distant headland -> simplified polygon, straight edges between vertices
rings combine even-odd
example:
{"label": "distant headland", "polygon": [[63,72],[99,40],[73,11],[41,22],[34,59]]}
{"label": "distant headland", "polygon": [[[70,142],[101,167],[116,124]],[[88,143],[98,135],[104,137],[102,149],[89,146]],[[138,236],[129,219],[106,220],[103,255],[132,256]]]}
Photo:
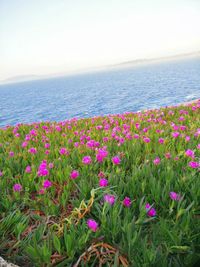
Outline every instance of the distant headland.
{"label": "distant headland", "polygon": [[61,77],[72,75],[88,73],[116,68],[120,68],[143,65],[156,63],[168,61],[179,60],[189,58],[196,58],[200,57],[200,51],[199,51],[194,52],[181,54],[178,54],[170,56],[163,57],[149,58],[142,58],[118,63],[101,66],[97,66],[85,69],[83,69],[61,73],[57,73],[46,75],[36,75],[32,74],[28,75],[21,75],[10,77],[6,79],[2,80],[0,80],[0,85],[2,84],[6,84],[22,82],[26,81],[39,80],[52,78]]}

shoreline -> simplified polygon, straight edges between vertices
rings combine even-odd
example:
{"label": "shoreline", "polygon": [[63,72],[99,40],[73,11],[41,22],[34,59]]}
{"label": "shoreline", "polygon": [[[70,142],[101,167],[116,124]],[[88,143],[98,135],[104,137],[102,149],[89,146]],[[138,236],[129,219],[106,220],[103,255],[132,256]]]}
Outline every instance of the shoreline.
{"label": "shoreline", "polygon": [[[200,104],[200,98],[197,98],[197,99],[185,102],[180,103],[180,104],[165,106],[163,106],[156,108],[151,109],[151,108],[140,110],[132,112],[133,111],[127,111],[120,113],[115,113],[102,115],[102,117],[106,117],[112,115],[110,116],[114,116],[118,114],[125,114],[129,112],[133,113],[137,113],[144,112],[151,110],[156,110],[164,108],[173,108],[181,106],[189,106],[193,104]],[[7,125],[1,126],[0,124],[0,130],[3,130],[9,127],[15,127],[20,124],[27,125],[32,125],[36,123],[36,124],[41,123],[59,123],[63,121],[52,121],[44,120],[42,121],[37,121],[29,123],[26,123],[20,122],[13,125],[5,124]],[[85,117],[77,118],[79,120],[87,119],[91,119],[95,117],[99,117],[98,115],[96,116],[95,115],[90,117]],[[71,118],[63,120],[64,121],[72,120],[76,118],[76,117],[72,117],[74,118]]]}

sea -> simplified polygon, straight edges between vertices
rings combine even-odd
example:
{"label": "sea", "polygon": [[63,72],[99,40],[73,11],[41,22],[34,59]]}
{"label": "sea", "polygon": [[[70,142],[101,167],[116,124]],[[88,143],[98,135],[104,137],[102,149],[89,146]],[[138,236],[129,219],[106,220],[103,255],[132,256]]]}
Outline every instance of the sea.
{"label": "sea", "polygon": [[82,118],[129,112],[134,112],[166,106],[176,105],[185,102],[200,98],[200,57],[185,59],[129,66],[123,65],[98,71],[84,73],[52,78],[5,84],[0,84],[0,127],[22,123],[29,123],[45,121],[62,121],[74,118]]}

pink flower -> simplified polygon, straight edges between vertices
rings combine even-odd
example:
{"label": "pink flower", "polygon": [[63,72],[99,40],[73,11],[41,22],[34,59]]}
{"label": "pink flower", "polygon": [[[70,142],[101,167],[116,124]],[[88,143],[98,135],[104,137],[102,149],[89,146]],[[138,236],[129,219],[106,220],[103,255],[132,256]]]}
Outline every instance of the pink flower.
{"label": "pink flower", "polygon": [[150,138],[146,137],[144,137],[143,140],[145,143],[149,143],[151,141]]}
{"label": "pink flower", "polygon": [[189,161],[189,166],[192,168],[199,168],[200,166],[200,164],[198,162],[192,161],[190,163]]}
{"label": "pink flower", "polygon": [[99,185],[100,187],[104,187],[108,186],[108,180],[104,178],[101,178],[99,181]]}
{"label": "pink flower", "polygon": [[200,144],[198,144],[197,147],[197,149],[200,149]]}
{"label": "pink flower", "polygon": [[31,171],[31,166],[28,165],[25,170],[26,173],[30,173]]}
{"label": "pink flower", "polygon": [[118,165],[119,165],[121,161],[119,157],[118,156],[114,156],[112,159],[113,164]]}
{"label": "pink flower", "polygon": [[84,156],[82,160],[82,162],[83,164],[88,165],[92,163],[92,160],[90,156]]}
{"label": "pink flower", "polygon": [[170,192],[170,194],[169,194],[171,199],[174,200],[179,201],[181,197],[180,195],[175,192]]}
{"label": "pink flower", "polygon": [[61,148],[59,151],[60,154],[63,155],[67,155],[69,153],[67,149],[65,148]]}
{"label": "pink flower", "polygon": [[46,192],[45,191],[43,188],[39,190],[39,194],[42,195]]}
{"label": "pink flower", "polygon": [[50,146],[50,144],[49,143],[45,143],[45,148],[49,148]]}
{"label": "pink flower", "polygon": [[79,172],[77,170],[73,170],[70,175],[71,180],[72,179],[76,179],[79,175]]}
{"label": "pink flower", "polygon": [[185,138],[186,142],[189,142],[190,140],[190,136],[186,136]]}
{"label": "pink flower", "polygon": [[166,159],[170,159],[171,157],[171,155],[168,151],[165,155]]}
{"label": "pink flower", "polygon": [[22,188],[21,184],[16,184],[13,186],[13,190],[16,192],[18,192],[22,190]]}
{"label": "pink flower", "polygon": [[88,229],[89,228],[94,232],[96,232],[98,229],[98,224],[95,220],[91,219],[88,219],[87,222]]}
{"label": "pink flower", "polygon": [[176,138],[181,134],[178,132],[173,132],[172,135],[175,139]]}
{"label": "pink flower", "polygon": [[154,165],[159,165],[161,161],[159,157],[156,157],[153,161]]}
{"label": "pink flower", "polygon": [[49,175],[49,172],[47,168],[47,164],[46,161],[43,161],[40,165],[38,169],[38,176],[45,176]]}
{"label": "pink flower", "polygon": [[10,153],[9,151],[9,156],[12,157],[14,156],[14,152],[12,150]]}
{"label": "pink flower", "polygon": [[22,144],[22,146],[23,148],[27,146],[28,144],[27,140],[26,142],[25,140]]}
{"label": "pink flower", "polygon": [[131,205],[131,199],[129,197],[125,197],[123,201],[123,205],[126,207],[130,207]]}
{"label": "pink flower", "polygon": [[99,178],[105,178],[105,175],[101,170],[98,175]]}
{"label": "pink flower", "polygon": [[186,126],[182,125],[180,127],[181,132],[182,131],[186,130]]}
{"label": "pink flower", "polygon": [[105,158],[107,157],[108,153],[109,152],[103,149],[99,149],[97,154],[96,157],[96,158],[98,162],[102,162],[104,159]]}
{"label": "pink flower", "polygon": [[49,163],[49,167],[51,170],[54,166],[54,164],[53,163]]}
{"label": "pink flower", "polygon": [[186,156],[193,158],[195,157],[194,153],[195,152],[190,149],[187,149],[185,153]]}
{"label": "pink flower", "polygon": [[3,172],[1,170],[0,173],[0,177],[3,176]]}
{"label": "pink flower", "polygon": [[33,147],[29,149],[28,152],[32,154],[36,154],[37,153],[37,149]]}
{"label": "pink flower", "polygon": [[163,144],[164,143],[164,139],[163,138],[159,138],[158,142],[161,144]]}
{"label": "pink flower", "polygon": [[47,180],[46,179],[43,183],[43,187],[46,188],[48,188],[52,186],[52,185],[51,181]]}
{"label": "pink flower", "polygon": [[145,206],[148,216],[152,217],[156,216],[156,211],[153,207],[152,209],[151,206],[148,202]]}
{"label": "pink flower", "polygon": [[113,205],[115,202],[115,196],[113,195],[107,194],[105,195],[104,196],[104,201],[110,204],[111,205]]}

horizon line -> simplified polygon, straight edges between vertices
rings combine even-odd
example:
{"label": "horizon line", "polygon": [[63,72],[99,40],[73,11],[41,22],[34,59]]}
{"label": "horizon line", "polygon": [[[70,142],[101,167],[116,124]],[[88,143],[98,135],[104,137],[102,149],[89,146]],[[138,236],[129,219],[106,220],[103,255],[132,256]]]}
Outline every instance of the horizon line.
{"label": "horizon line", "polygon": [[144,65],[150,63],[159,62],[169,60],[178,59],[195,56],[200,56],[200,50],[198,51],[191,52],[180,54],[176,54],[168,56],[155,57],[149,58],[140,58],[127,61],[120,62],[118,63],[105,65],[95,66],[87,68],[83,68],[72,71],[66,72],[68,73],[63,73],[41,74],[42,75],[32,74],[22,75],[12,76],[8,78],[1,80],[0,81],[0,85],[24,82],[28,81],[41,80],[47,79],[50,78],[56,78],[75,75],[77,74],[81,74],[104,70],[114,68],[124,67],[132,65]]}

